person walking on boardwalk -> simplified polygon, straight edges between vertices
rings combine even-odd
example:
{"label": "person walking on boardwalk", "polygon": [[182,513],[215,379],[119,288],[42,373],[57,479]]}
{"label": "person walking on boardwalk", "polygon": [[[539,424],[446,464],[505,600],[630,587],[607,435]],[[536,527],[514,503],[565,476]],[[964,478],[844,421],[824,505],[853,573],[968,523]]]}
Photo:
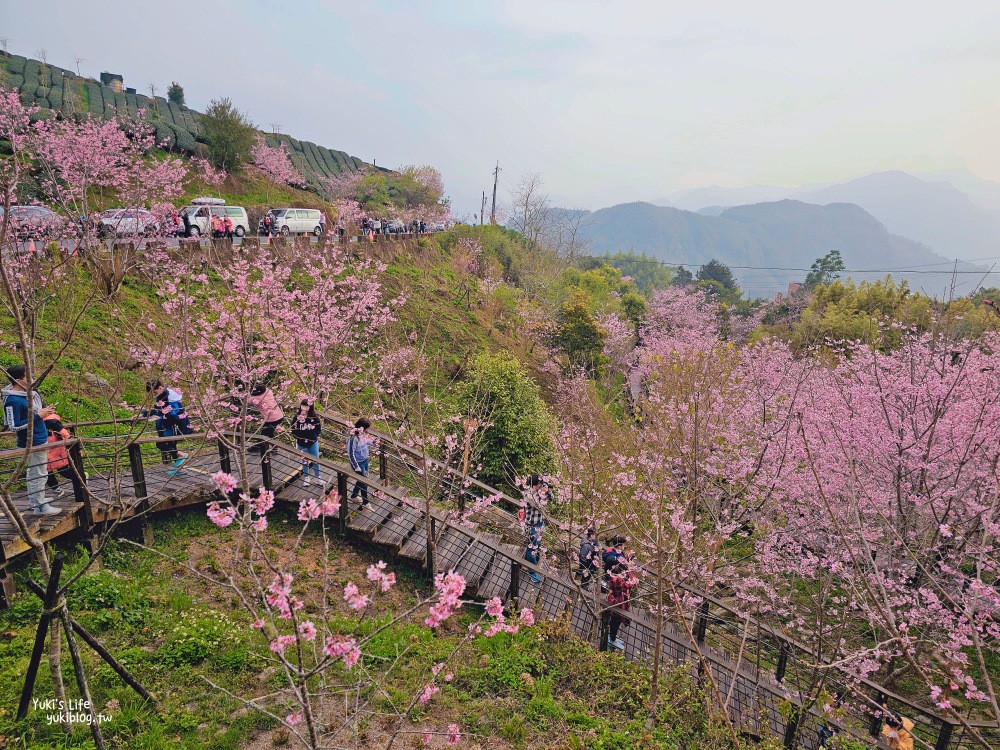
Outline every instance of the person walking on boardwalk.
{"label": "person walking on boardwalk", "polygon": [[627,624],[627,620],[619,613],[630,611],[630,602],[632,589],[638,584],[638,580],[631,571],[627,561],[628,557],[622,557],[610,573],[608,603],[612,605],[609,621],[608,646],[620,650],[624,650],[624,644],[618,637],[619,631],[622,626]]}
{"label": "person walking on boardwalk", "polygon": [[[260,432],[264,437],[274,438],[284,418],[283,412],[273,392],[261,382],[253,386],[247,399],[247,405],[258,412],[263,422]],[[262,443],[259,452],[263,455],[266,449]]]}
{"label": "person walking on boardwalk", "polygon": [[[371,427],[370,421],[363,417],[356,421],[347,444],[348,456],[353,472],[367,478],[369,470],[369,450],[370,440],[366,433]],[[366,483],[357,480],[350,499],[355,499],[360,495],[362,499],[362,504],[368,504],[368,488]]]}
{"label": "person walking on boardwalk", "polygon": [[[297,448],[306,455],[318,459],[319,457],[319,439],[322,428],[322,423],[311,400],[303,399],[300,403],[298,411],[291,423],[291,433],[296,441]],[[302,468],[303,484],[307,487],[310,483],[309,470],[312,469],[316,480],[322,486],[319,464],[314,460],[304,457],[302,461]]]}
{"label": "person walking on boardwalk", "polygon": [[[537,566],[540,552],[542,536],[545,524],[545,519],[543,509],[548,500],[549,484],[537,475],[532,475],[529,479],[529,489],[524,498],[524,504],[519,513],[519,519],[524,523],[527,540],[524,559]],[[531,580],[536,583],[541,581],[540,575],[536,571],[531,571],[530,576]]]}
{"label": "person walking on boardwalk", "polygon": [[[68,452],[65,445],[57,445],[48,449],[47,460],[47,468],[48,474],[46,486],[57,490],[56,495],[57,499],[65,494],[65,489],[59,485],[58,476],[72,481],[73,472],[70,462]],[[61,443],[71,438],[69,430],[64,427],[58,414],[52,414],[45,422],[49,443]]]}
{"label": "person walking on boardwalk", "polygon": [[[155,428],[159,437],[168,437],[193,434],[193,429],[190,424],[190,419],[182,402],[182,395],[178,390],[165,386],[158,379],[146,383],[147,393],[153,394],[153,407],[142,415],[155,420]],[[180,451],[177,447],[177,441],[165,441],[158,443],[164,463],[173,463],[172,468],[168,471],[168,475],[175,475],[188,456],[187,452]]]}
{"label": "person walking on boardwalk", "polygon": [[599,548],[597,534],[594,528],[590,526],[582,539],[578,556],[579,567],[581,575],[581,587],[585,590],[589,590],[593,578],[598,569]]}
{"label": "person walking on boardwalk", "polygon": [[885,723],[881,732],[881,738],[891,750],[914,750],[914,741],[912,733],[914,726],[914,722],[908,718],[899,716],[889,712],[885,719]]}
{"label": "person walking on boardwalk", "polygon": [[[44,421],[55,413],[53,408],[45,407],[38,392],[30,389],[30,385],[27,381],[25,366],[16,365],[6,369],[11,384],[2,390],[2,399],[5,421],[8,429],[15,432],[17,448],[44,446],[48,443],[48,432]],[[40,449],[29,453],[26,471],[28,502],[32,512],[44,515],[57,515],[61,511],[52,505],[46,494],[48,451]]]}

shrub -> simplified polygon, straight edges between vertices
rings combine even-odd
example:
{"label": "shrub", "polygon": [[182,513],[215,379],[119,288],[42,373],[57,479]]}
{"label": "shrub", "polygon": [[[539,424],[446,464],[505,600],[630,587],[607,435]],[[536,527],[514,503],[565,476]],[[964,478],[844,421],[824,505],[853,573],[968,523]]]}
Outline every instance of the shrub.
{"label": "shrub", "polygon": [[39,77],[41,69],[39,61],[29,60],[25,63],[24,72],[25,82],[37,87],[39,81]]}
{"label": "shrub", "polygon": [[176,146],[179,150],[192,153],[197,149],[197,143],[193,134],[187,130],[177,126],[169,125],[169,127],[175,135],[175,140]]}
{"label": "shrub", "polygon": [[125,591],[120,579],[110,571],[99,571],[82,577],[67,591],[67,598],[74,608],[90,610],[117,608],[121,607],[125,601]]}
{"label": "shrub", "polygon": [[23,74],[27,62],[26,58],[18,55],[11,55],[8,60],[7,65],[7,69],[16,74]]}
{"label": "shrub", "polygon": [[101,86],[95,82],[87,81],[86,86],[88,94],[88,111],[91,115],[100,116],[103,114],[103,99],[101,91]]}
{"label": "shrub", "polygon": [[227,97],[220,100],[213,100],[200,121],[203,137],[208,146],[211,160],[215,166],[235,173],[250,159],[257,132],[245,114],[238,110]]}
{"label": "shrub", "polygon": [[551,471],[554,465],[554,448],[551,436],[552,418],[540,395],[539,389],[514,357],[505,352],[496,355],[482,354],[474,360],[468,380],[462,391],[463,407],[478,417],[485,427],[479,434],[475,452],[477,462],[482,465],[481,479],[498,487],[510,487],[509,477]]}
{"label": "shrub", "polygon": [[212,654],[217,652],[231,640],[231,635],[237,627],[226,615],[209,612],[184,611],[180,613],[174,626],[167,634],[165,643],[156,651],[155,659],[164,666],[173,667],[198,664]]}
{"label": "shrub", "polygon": [[175,142],[175,136],[174,131],[166,124],[161,122],[156,125],[155,131],[156,133],[156,140],[163,148],[168,149],[172,148]]}

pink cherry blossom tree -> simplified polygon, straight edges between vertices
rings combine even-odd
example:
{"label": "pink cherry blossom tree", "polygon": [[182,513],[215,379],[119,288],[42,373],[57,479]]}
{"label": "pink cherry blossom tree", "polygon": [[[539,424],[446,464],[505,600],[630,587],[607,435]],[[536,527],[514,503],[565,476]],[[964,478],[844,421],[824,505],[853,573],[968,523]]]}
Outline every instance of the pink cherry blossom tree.
{"label": "pink cherry blossom tree", "polygon": [[269,146],[262,135],[258,135],[252,150],[251,157],[251,164],[265,174],[270,182],[297,187],[302,187],[306,184],[301,174],[293,167],[286,144],[282,142],[278,147]]}

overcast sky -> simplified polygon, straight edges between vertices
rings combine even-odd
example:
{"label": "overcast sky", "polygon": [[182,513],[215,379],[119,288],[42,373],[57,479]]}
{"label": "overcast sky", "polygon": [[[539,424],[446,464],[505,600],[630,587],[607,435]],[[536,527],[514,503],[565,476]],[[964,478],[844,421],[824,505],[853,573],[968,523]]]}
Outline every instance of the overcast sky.
{"label": "overcast sky", "polygon": [[714,2],[552,2],[541,0],[502,2],[337,2],[323,0],[138,3],[133,0],[35,1],[0,0],[1,32],[12,52],[32,56],[44,48],[51,63],[72,69],[82,56],[81,72],[95,77],[104,70],[123,74],[127,85],[146,92],[153,81],[161,94],[173,79],[184,85],[189,106],[201,110],[213,98],[228,96],[263,130],[277,122],[283,131],[389,167],[426,162],[440,168],[458,213],[478,210],[481,190],[491,188],[493,165],[500,160],[501,198],[525,171],[541,172],[548,190],[563,206],[596,207],[636,199],[658,200],[680,189],[709,185],[796,184],[834,181],[884,169],[932,170],[961,167],[1000,181],[1000,3],[996,0],[885,0]]}

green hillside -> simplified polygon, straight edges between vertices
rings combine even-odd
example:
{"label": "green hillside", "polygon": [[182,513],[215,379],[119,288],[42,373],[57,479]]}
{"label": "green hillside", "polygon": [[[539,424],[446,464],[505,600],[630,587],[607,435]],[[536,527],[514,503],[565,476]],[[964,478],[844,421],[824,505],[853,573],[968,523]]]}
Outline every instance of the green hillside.
{"label": "green hillside", "polygon": [[[157,138],[181,153],[194,153],[202,140],[199,122],[201,113],[158,96],[153,98],[137,93],[120,93],[94,79],[80,76],[69,70],[17,55],[0,52],[0,87],[19,89],[22,102],[40,107],[35,119],[47,119],[58,114],[64,117],[83,117],[89,115],[111,119],[120,115],[135,117],[141,109],[146,119],[155,126]],[[292,163],[305,179],[311,191],[322,193],[323,180],[346,173],[355,173],[365,170],[366,162],[343,151],[331,149],[283,134],[263,134],[269,145],[287,144]]]}

